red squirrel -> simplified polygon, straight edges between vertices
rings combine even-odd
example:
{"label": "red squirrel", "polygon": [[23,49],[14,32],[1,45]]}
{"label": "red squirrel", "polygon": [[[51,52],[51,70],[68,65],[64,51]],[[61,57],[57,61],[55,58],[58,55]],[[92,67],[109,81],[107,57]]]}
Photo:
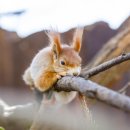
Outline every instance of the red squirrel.
{"label": "red squirrel", "polygon": [[[81,68],[81,62],[82,60],[79,54],[81,47],[82,40],[83,28],[77,28],[74,34],[72,42],[70,46],[66,44],[62,44],[60,38],[60,34],[56,32],[52,31],[53,32],[48,32],[47,34],[49,38],[50,43],[48,47],[46,47],[39,51],[33,59],[31,64],[30,65],[26,70],[23,76],[23,79],[27,85],[32,86],[33,86],[38,90],[41,92],[44,92],[52,88],[53,86],[57,81],[59,79],[63,76],[70,75],[74,76],[78,76],[80,74]],[[72,101],[76,96],[77,92],[58,92],[54,91],[53,94],[56,102],[60,102],[62,104],[66,104]]]}

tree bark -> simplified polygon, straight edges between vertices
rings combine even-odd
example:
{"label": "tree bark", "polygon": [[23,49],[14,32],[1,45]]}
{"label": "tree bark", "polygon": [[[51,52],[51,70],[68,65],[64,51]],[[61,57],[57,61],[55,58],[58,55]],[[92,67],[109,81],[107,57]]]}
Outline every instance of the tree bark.
{"label": "tree bark", "polygon": [[68,77],[63,77],[62,79],[58,81],[55,88],[59,91],[63,90],[66,91],[77,91],[84,94],[84,95],[88,97],[95,98],[106,103],[111,104],[111,105],[121,109],[125,111],[126,111],[130,112],[130,98],[127,96],[123,95],[119,93],[104,87],[89,80],[85,80],[84,78],[78,77],[74,77],[66,76]]}

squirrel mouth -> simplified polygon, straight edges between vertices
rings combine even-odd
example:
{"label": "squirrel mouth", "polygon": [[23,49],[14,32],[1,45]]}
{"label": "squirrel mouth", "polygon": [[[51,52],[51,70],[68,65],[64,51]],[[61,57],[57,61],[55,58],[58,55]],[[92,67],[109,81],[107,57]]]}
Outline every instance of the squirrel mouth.
{"label": "squirrel mouth", "polygon": [[81,71],[81,67],[74,67],[76,68],[72,68],[67,71],[67,75],[76,76],[78,76],[79,75]]}

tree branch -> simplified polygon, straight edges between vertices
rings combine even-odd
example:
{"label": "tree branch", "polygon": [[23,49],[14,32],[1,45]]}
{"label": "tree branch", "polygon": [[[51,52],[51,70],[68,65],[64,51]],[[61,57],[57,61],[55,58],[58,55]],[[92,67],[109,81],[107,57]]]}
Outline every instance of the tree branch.
{"label": "tree branch", "polygon": [[125,86],[124,86],[119,90],[117,91],[120,93],[125,95],[127,91],[127,90],[130,86],[130,82],[127,82]]}
{"label": "tree branch", "polygon": [[85,79],[87,79],[95,75],[108,69],[116,65],[124,62],[130,60],[130,53],[126,53],[128,54],[122,54],[122,55],[112,59],[113,60],[110,60],[99,65],[98,66],[91,69],[87,71],[86,72],[87,68],[83,69],[82,74],[81,72],[81,76],[85,77]]}
{"label": "tree branch", "polygon": [[88,97],[95,98],[106,103],[110,104],[123,110],[126,111],[130,112],[130,98],[127,96],[120,94],[109,89],[95,83],[89,80],[85,80],[84,78],[78,77],[73,77],[68,76],[64,77],[58,81],[55,87],[56,90],[61,91],[61,90],[68,91],[77,91],[84,94],[84,95]]}

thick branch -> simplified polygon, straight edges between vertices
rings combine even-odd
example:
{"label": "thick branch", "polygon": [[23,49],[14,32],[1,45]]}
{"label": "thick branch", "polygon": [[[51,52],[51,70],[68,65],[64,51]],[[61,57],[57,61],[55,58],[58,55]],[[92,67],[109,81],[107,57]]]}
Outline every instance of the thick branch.
{"label": "thick branch", "polygon": [[74,90],[79,92],[85,94],[85,96],[87,96],[98,99],[99,100],[112,105],[119,108],[130,112],[130,98],[128,96],[122,95],[109,89],[99,85],[89,80],[85,80],[84,78],[78,77],[74,77],[66,76],[68,77],[63,77],[62,79],[58,81],[55,87],[58,91],[62,90],[67,91],[72,91]]}
{"label": "thick branch", "polygon": [[113,58],[113,59],[103,63],[102,64],[87,71],[85,70],[88,68],[84,69],[83,70],[81,76],[85,77],[87,79],[95,75],[108,69],[116,65],[126,61],[129,60],[130,60],[130,53],[126,53],[128,54],[122,54],[122,55],[115,58]]}

